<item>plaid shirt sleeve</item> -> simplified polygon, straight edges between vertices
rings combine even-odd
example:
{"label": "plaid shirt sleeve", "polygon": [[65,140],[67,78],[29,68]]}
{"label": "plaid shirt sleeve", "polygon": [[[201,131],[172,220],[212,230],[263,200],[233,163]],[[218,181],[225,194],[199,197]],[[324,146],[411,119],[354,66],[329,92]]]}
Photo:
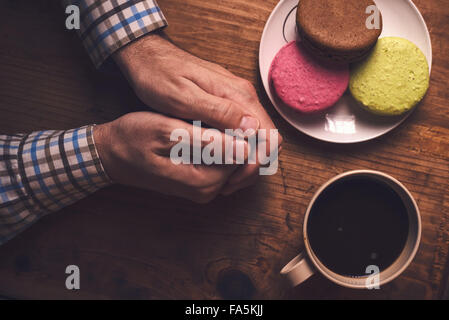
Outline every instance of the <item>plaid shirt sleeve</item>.
{"label": "plaid shirt sleeve", "polygon": [[132,41],[154,30],[167,26],[167,22],[156,1],[154,0],[63,0],[63,6],[76,5],[80,10],[80,27],[79,34],[86,50],[97,68],[101,66],[104,61],[117,50]]}
{"label": "plaid shirt sleeve", "polygon": [[98,156],[93,139],[93,125],[66,131],[44,131],[36,132],[26,135],[0,135],[0,245],[4,243],[31,225],[44,215],[56,211],[81,199],[110,183]]}

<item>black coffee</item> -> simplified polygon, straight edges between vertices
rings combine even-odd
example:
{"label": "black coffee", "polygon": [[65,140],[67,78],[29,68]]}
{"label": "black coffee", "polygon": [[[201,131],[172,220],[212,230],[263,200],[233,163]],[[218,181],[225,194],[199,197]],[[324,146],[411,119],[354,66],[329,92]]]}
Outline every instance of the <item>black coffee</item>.
{"label": "black coffee", "polygon": [[407,211],[399,195],[387,184],[371,178],[363,177],[348,177],[332,184],[320,195],[313,206],[309,216],[307,231],[312,250],[325,266],[336,273],[347,276],[361,276],[366,275],[366,268],[370,265],[377,265],[381,271],[387,268],[398,258],[404,247],[408,236],[409,222]]}

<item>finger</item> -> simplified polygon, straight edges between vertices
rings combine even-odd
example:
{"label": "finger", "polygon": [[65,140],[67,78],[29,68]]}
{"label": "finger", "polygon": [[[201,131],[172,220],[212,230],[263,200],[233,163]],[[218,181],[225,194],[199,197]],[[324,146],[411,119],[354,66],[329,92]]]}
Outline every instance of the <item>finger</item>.
{"label": "finger", "polygon": [[[237,190],[241,186],[247,185],[249,181],[253,181],[254,177],[260,175],[260,159],[258,158],[257,164],[248,164],[244,166],[238,168],[229,179],[227,185],[237,186]],[[267,143],[263,143],[258,144],[257,148],[266,148],[265,150],[270,153],[270,158],[265,158],[263,162],[264,163],[268,162],[277,161],[278,158],[281,152],[283,147],[281,145],[278,149],[277,155],[275,155],[275,159],[272,158],[272,152],[276,151],[274,150],[269,151]],[[277,165],[276,168],[277,170]]]}
{"label": "finger", "polygon": [[199,87],[210,94],[220,97],[233,100],[234,101],[241,104],[245,103],[245,107],[248,102],[252,103],[258,101],[257,93],[253,85],[249,81],[231,74],[230,75],[219,72],[218,73],[204,72],[197,72],[191,74],[189,79]]}
{"label": "finger", "polygon": [[217,72],[225,76],[233,78],[237,78],[238,77],[225,68],[219,65],[203,59],[197,58],[198,63],[210,70],[213,71]]}
{"label": "finger", "polygon": [[[202,74],[195,75],[195,80],[204,90],[212,93],[225,99],[231,100],[244,106],[246,110],[252,113],[259,121],[260,125],[259,129],[266,129],[266,134],[267,134],[265,146],[266,148],[266,152],[269,152],[272,145],[275,146],[277,142],[277,146],[281,146],[283,140],[281,135],[277,133],[277,141],[269,141],[271,136],[270,131],[271,130],[276,128],[268,114],[258,100],[257,94],[254,88],[250,82],[241,78],[231,79],[222,75],[217,76],[218,81],[208,81],[207,77]],[[244,167],[240,168],[234,173],[230,179],[232,184],[245,184],[247,180],[251,180],[260,166],[254,165],[245,165]],[[215,85],[220,82],[220,85]]]}
{"label": "finger", "polygon": [[195,125],[190,124],[184,121],[170,118],[162,115],[164,124],[163,128],[159,135],[156,150],[160,156],[170,156],[177,163],[181,162],[186,163],[211,165],[212,164],[223,165],[240,164],[244,164],[250,155],[251,149],[249,143],[241,137],[228,135],[216,129],[210,128],[205,128]]}
{"label": "finger", "polygon": [[200,120],[206,123],[212,127],[224,131],[227,129],[239,129],[245,132],[255,134],[260,126],[260,122],[250,111],[246,110],[237,102],[227,99],[215,96],[206,92],[196,85],[191,88],[191,93],[193,100],[194,109],[190,106],[186,105],[184,111],[183,111],[186,117],[193,120]]}
{"label": "finger", "polygon": [[[154,189],[154,183],[159,185],[158,191],[165,194],[184,198],[199,203],[207,203],[214,199],[220,192],[226,181],[226,179],[231,173],[231,166],[226,167],[222,167],[220,171],[218,169],[215,173],[207,172],[200,173],[202,175],[206,175],[209,177],[214,174],[219,176],[216,183],[209,183],[202,185],[199,183],[203,180],[192,180],[197,174],[196,172],[197,168],[192,165],[181,165],[177,170],[176,175],[177,177],[184,172],[189,179],[180,182],[169,177],[165,177],[159,180],[159,184],[157,178],[152,181],[153,185],[148,187],[150,189]],[[205,167],[206,171],[210,171],[208,167]],[[166,157],[165,160],[169,161]],[[167,164],[168,167],[171,164]]]}
{"label": "finger", "polygon": [[[196,163],[201,165],[193,165],[190,161],[190,154],[187,160],[187,164],[179,164],[183,168],[182,172],[173,172],[173,179],[179,179],[192,187],[186,189],[184,193],[186,198],[199,202],[207,202],[214,198],[222,189],[228,179],[237,168],[234,164],[237,159],[240,163],[244,163],[247,159],[250,153],[250,146],[245,140],[226,135],[215,129],[208,129],[200,128],[190,125],[183,121],[177,120],[172,120],[168,126],[174,129],[183,128],[186,134],[190,139],[187,140],[189,145],[187,150],[191,150],[192,145],[198,147],[201,145],[202,150],[200,162],[197,156]],[[231,162],[228,158],[228,151],[231,150]],[[224,159],[225,163],[219,162],[220,159]],[[239,153],[238,147],[244,149]],[[171,155],[169,160],[173,160],[173,155]],[[215,154],[220,151],[223,154]],[[212,150],[208,148],[212,145]],[[192,180],[196,182],[192,185]],[[222,165],[216,165],[218,162]],[[209,156],[209,160],[205,159]]]}
{"label": "finger", "polygon": [[[182,164],[176,166],[167,162],[166,166],[170,168],[165,171],[170,171],[168,178],[169,182],[165,181],[162,187],[166,190],[166,193],[180,196],[199,203],[205,203],[209,202],[213,199],[220,193],[229,177],[238,166],[232,165],[212,165],[208,166],[204,165]],[[172,185],[172,188],[165,188],[169,185]],[[167,157],[165,161],[170,161]]]}
{"label": "finger", "polygon": [[[251,114],[259,121],[259,128],[263,128],[268,130],[276,128],[270,117],[264,108],[260,103],[254,86],[248,81],[244,79],[236,77],[231,78],[223,75],[214,75],[214,79],[211,79],[209,73],[197,73],[192,80],[195,83],[203,90],[215,96],[221,97],[221,98],[232,101],[239,105],[242,109]],[[279,134],[279,139],[278,143],[280,146],[282,142],[282,138]]]}

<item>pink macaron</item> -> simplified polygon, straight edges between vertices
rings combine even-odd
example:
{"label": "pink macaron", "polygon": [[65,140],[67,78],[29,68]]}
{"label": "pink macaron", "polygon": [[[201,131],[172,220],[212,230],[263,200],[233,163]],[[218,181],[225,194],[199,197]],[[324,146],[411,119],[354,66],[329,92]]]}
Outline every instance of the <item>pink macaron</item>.
{"label": "pink macaron", "polygon": [[274,59],[271,66],[269,76],[271,88],[279,99],[287,106],[303,113],[316,113],[324,110],[332,106],[342,97],[348,86],[350,77],[348,65],[335,65],[335,66],[324,64],[313,57],[305,50],[300,42],[293,41],[284,46],[278,53]]}

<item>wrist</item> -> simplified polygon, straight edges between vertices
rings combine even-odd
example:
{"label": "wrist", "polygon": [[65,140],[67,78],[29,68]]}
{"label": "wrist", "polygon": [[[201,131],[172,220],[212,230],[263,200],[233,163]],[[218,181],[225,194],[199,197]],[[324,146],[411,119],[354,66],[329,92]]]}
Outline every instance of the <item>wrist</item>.
{"label": "wrist", "polygon": [[130,84],[132,88],[136,91],[140,84],[141,80],[142,68],[149,63],[150,59],[154,63],[157,55],[158,45],[161,41],[165,41],[156,33],[151,33],[140,38],[123,47],[111,56],[123,74]]}
{"label": "wrist", "polygon": [[129,68],[138,56],[144,54],[147,58],[157,53],[163,42],[166,42],[158,32],[153,32],[142,37],[132,42],[120,49],[115,52],[112,57],[117,64],[121,69],[129,69]]}
{"label": "wrist", "polygon": [[111,145],[112,147],[111,138],[111,132],[110,123],[104,123],[106,124],[98,125],[94,126],[93,131],[93,136],[96,150],[106,174],[112,182],[116,182],[114,175],[114,166],[113,155]]}

